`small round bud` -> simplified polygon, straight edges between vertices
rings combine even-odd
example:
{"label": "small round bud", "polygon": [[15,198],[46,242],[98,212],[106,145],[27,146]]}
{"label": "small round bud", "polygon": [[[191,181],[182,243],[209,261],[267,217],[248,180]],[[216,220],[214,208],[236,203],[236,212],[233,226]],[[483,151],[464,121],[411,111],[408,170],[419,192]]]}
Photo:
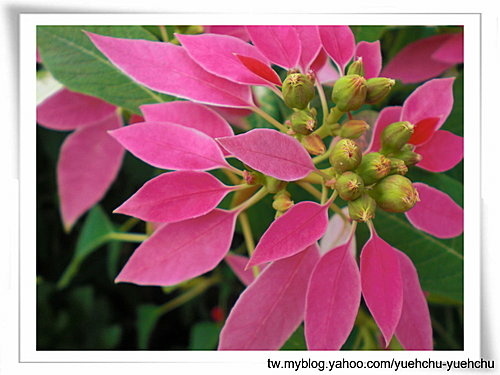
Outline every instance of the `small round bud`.
{"label": "small round bud", "polygon": [[367,122],[360,120],[349,120],[343,124],[339,135],[343,138],[356,139],[360,137],[364,132],[370,128]]}
{"label": "small round bud", "polygon": [[408,168],[403,160],[395,158],[388,158],[391,162],[391,169],[389,173],[389,175],[396,174],[404,175],[408,172]]}
{"label": "small round bud", "polygon": [[312,111],[307,110],[298,111],[293,113],[290,119],[290,125],[293,131],[298,134],[307,135],[314,131],[316,124],[316,115],[314,114],[316,111]]}
{"label": "small round bud", "polygon": [[301,109],[305,109],[309,103],[313,98],[315,94],[314,84],[311,79],[307,76],[303,74],[299,73],[290,73],[286,78],[283,84],[282,89],[283,97],[286,105],[291,108]]}
{"label": "small round bud", "polygon": [[332,94],[332,99],[340,111],[347,112],[359,109],[365,102],[367,90],[366,85],[366,81],[362,76],[355,74],[347,75],[338,79],[335,83]]}
{"label": "small round bud", "polygon": [[294,203],[291,199],[291,194],[285,190],[282,190],[274,195],[273,200],[272,207],[277,211],[283,212],[287,211],[290,207],[292,207]]}
{"label": "small round bud", "polygon": [[358,145],[353,141],[348,139],[340,139],[334,146],[329,158],[330,159],[330,163],[335,171],[335,172],[340,173],[347,171],[356,169],[360,163],[362,158],[362,154],[360,149]]}
{"label": "small round bud", "polygon": [[407,121],[399,121],[401,122],[396,122],[389,125],[382,131],[381,138],[382,152],[387,153],[394,152],[400,150],[409,140],[414,131],[414,125]]}
{"label": "small round bud", "polygon": [[367,194],[365,193],[356,199],[348,202],[348,209],[350,218],[358,222],[365,222],[375,217],[376,205],[376,201]]}
{"label": "small round bud", "polygon": [[308,135],[303,137],[301,141],[301,143],[308,152],[313,155],[321,155],[325,153],[326,149],[326,147],[320,136],[316,134],[310,134]]}
{"label": "small round bud", "polygon": [[279,180],[275,178],[269,176],[265,176],[265,180],[264,184],[267,189],[269,193],[276,193],[281,190],[285,188],[287,184],[287,182]]}
{"label": "small round bud", "polygon": [[398,159],[403,160],[407,167],[409,167],[418,163],[422,160],[422,156],[419,154],[414,152],[413,150],[413,146],[412,146],[408,144],[404,146],[403,146],[401,150],[392,154],[392,156]]}
{"label": "small round bud", "polygon": [[347,201],[355,200],[361,196],[364,187],[364,183],[361,177],[355,173],[348,171],[342,174],[336,181],[335,188],[341,198]]}
{"label": "small round bud", "polygon": [[366,97],[366,104],[373,104],[378,103],[384,99],[388,95],[395,83],[396,82],[392,79],[381,77],[377,77],[375,78],[371,78],[366,81],[367,92]]}
{"label": "small round bud", "polygon": [[362,57],[360,57],[352,63],[349,67],[347,73],[347,75],[350,75],[355,74],[363,77],[365,72],[364,71],[364,65],[362,59]]}
{"label": "small round bud", "polygon": [[391,161],[386,157],[380,153],[376,152],[372,152],[364,155],[361,163],[357,169],[357,173],[361,176],[365,184],[366,185],[370,185],[376,182],[384,177],[388,175],[391,169]]}
{"label": "small round bud", "polygon": [[413,186],[412,182],[407,178],[397,174],[386,177],[376,184],[374,188],[370,191],[370,195],[374,198],[378,206],[384,210],[390,212],[402,213],[407,211],[413,207],[419,199],[418,192]]}

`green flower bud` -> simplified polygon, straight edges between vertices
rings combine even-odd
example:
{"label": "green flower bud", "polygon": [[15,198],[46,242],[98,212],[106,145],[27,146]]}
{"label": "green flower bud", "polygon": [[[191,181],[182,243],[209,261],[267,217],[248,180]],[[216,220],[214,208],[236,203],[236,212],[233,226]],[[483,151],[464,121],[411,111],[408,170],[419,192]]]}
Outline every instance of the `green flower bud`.
{"label": "green flower bud", "polygon": [[366,104],[373,104],[377,103],[381,101],[388,95],[395,83],[395,80],[387,78],[381,77],[377,77],[375,78],[371,78],[366,81],[367,92],[366,97]]}
{"label": "green flower bud", "polygon": [[365,102],[367,90],[366,81],[362,76],[355,74],[340,77],[335,83],[332,94],[332,99],[340,111],[345,112],[356,110],[360,108]]}
{"label": "green flower bud", "polygon": [[311,135],[304,136],[301,141],[301,143],[310,154],[315,155],[321,155],[325,153],[326,149],[325,145],[321,138],[321,137],[316,134],[309,134]]}
{"label": "green flower bud", "polygon": [[291,195],[288,191],[284,190],[282,190],[274,195],[273,200],[272,206],[275,210],[280,212],[283,213],[293,206],[294,202],[291,199]]}
{"label": "green flower bud", "polygon": [[362,154],[360,149],[358,145],[353,141],[348,139],[340,139],[334,146],[329,158],[332,166],[335,172],[340,173],[347,171],[356,169],[360,163],[362,158]]}
{"label": "green flower bud", "polygon": [[307,110],[298,111],[293,113],[290,119],[290,125],[293,131],[298,134],[307,135],[314,131],[316,124],[316,111],[313,107],[310,111],[306,109]]}
{"label": "green flower bud", "polygon": [[362,61],[362,57],[360,57],[350,65],[347,72],[347,75],[351,75],[355,74],[363,77],[365,72],[364,71],[364,65]]}
{"label": "green flower bud", "polygon": [[376,152],[372,152],[367,154],[363,156],[361,163],[357,169],[357,173],[361,176],[365,184],[366,185],[370,185],[376,182],[384,177],[388,175],[391,169],[391,161],[386,157],[380,153]]}
{"label": "green flower bud", "polygon": [[376,184],[374,188],[370,191],[370,195],[374,198],[378,206],[384,210],[390,212],[402,213],[407,211],[413,207],[419,199],[418,192],[413,186],[411,181],[407,178],[397,174],[386,177]]}
{"label": "green flower bud", "polygon": [[400,150],[409,140],[414,131],[414,125],[407,121],[399,121],[401,122],[396,122],[389,125],[382,131],[381,138],[382,152],[387,153],[394,152]]}
{"label": "green flower bud", "polygon": [[418,163],[422,160],[422,156],[419,154],[414,152],[413,150],[413,146],[408,144],[404,146],[403,146],[400,151],[393,153],[392,156],[398,159],[403,160],[407,167],[409,167]]}
{"label": "green flower bud", "polygon": [[408,172],[408,168],[403,160],[395,158],[388,158],[391,162],[391,169],[389,175],[396,174],[404,175]]}
{"label": "green flower bud", "polygon": [[315,90],[314,83],[309,77],[303,74],[299,73],[290,73],[286,78],[283,84],[282,89],[283,97],[286,105],[291,108],[301,109],[305,109],[309,103],[313,98],[315,94]]}
{"label": "green flower bud", "polygon": [[361,196],[364,187],[364,183],[361,177],[355,173],[349,171],[343,173],[336,181],[335,188],[341,198],[347,201],[355,200]]}
{"label": "green flower bud", "polygon": [[365,121],[361,120],[349,120],[343,124],[339,135],[343,138],[356,139],[360,137],[364,132],[371,127]]}
{"label": "green flower bud", "polygon": [[348,202],[348,209],[350,218],[358,222],[365,222],[375,217],[376,205],[376,201],[367,194],[365,193],[356,199]]}
{"label": "green flower bud", "polygon": [[264,184],[267,189],[269,193],[273,193],[273,194],[283,189],[287,186],[287,182],[279,180],[275,178],[269,176],[265,176],[265,180]]}

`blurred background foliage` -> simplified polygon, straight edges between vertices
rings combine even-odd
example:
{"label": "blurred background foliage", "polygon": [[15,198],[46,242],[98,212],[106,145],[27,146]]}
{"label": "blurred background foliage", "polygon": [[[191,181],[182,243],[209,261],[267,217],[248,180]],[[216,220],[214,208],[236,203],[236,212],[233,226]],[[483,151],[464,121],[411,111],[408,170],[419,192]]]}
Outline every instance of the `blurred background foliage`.
{"label": "blurred background foliage", "polygon": [[[78,221],[70,233],[64,233],[59,212],[56,178],[56,166],[60,147],[68,133],[37,128],[37,350],[99,350],[103,349],[126,350],[212,350],[216,349],[220,330],[226,317],[244,287],[224,262],[212,272],[174,287],[150,287],[114,283],[114,279],[138,244],[112,241],[110,234],[121,228],[140,233],[148,231],[144,224],[112,212],[148,180],[161,172],[127,153],[119,175],[102,201]],[[428,294],[434,333],[435,349],[463,349],[463,263],[458,257],[446,256],[450,251],[463,255],[463,236],[449,240],[440,240],[413,229],[402,214],[388,214],[379,210],[375,223],[378,233],[396,247],[406,252],[416,264],[423,288]],[[410,42],[433,35],[458,31],[456,27],[353,26],[357,42],[381,40],[384,64]],[[463,206],[463,161],[447,173],[433,174],[413,167],[410,174],[411,180],[425,182],[446,192],[459,204]],[[379,349],[380,333],[364,308],[358,317],[356,326],[343,349]],[[443,128],[463,137],[463,68],[459,66],[446,71],[443,76],[455,76],[454,92],[455,106]],[[274,219],[274,211],[269,209],[272,198],[268,197],[249,209],[249,217],[256,241]],[[265,93],[259,97],[263,109],[283,122],[290,112],[273,93]],[[378,110],[389,105],[400,105],[419,84],[403,85],[398,82],[389,97],[371,110]],[[284,350],[306,350],[302,325],[283,346]],[[247,254],[240,229],[238,225],[230,251],[236,253]],[[358,253],[368,237],[367,227],[360,224],[357,234]],[[298,188],[290,188],[294,201],[312,199],[308,193]],[[144,26],[153,39],[162,40],[162,34],[156,26]],[[260,118],[250,115],[249,122],[254,127],[270,126]],[[38,73],[43,77],[46,67],[37,64]],[[229,183],[225,175],[212,172],[225,183]],[[394,340],[389,348],[398,350],[399,344]],[[220,207],[228,207],[230,201],[225,198]],[[168,25],[165,29],[171,35],[175,28]],[[39,45],[45,38],[39,34]],[[370,116],[365,110],[360,116]]]}

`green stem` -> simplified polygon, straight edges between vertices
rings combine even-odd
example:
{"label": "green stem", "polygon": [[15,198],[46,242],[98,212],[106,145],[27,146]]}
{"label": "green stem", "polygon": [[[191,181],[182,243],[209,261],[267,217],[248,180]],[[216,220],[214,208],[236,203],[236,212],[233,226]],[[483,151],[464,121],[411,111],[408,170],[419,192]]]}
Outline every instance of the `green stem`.
{"label": "green stem", "polygon": [[259,191],[247,200],[239,205],[231,209],[231,211],[243,211],[247,209],[258,202],[265,197],[268,193],[267,189],[266,187],[262,187]]}
{"label": "green stem", "polygon": [[318,79],[315,79],[315,84],[319,95],[323,113],[323,123],[321,124],[325,124],[327,120],[328,114],[328,106],[327,101],[324,90],[321,84]]}
{"label": "green stem", "polygon": [[135,218],[130,218],[118,228],[119,233],[120,232],[126,232],[135,226],[139,221],[139,219]]}
{"label": "green stem", "polygon": [[325,185],[322,185],[321,196],[321,205],[325,204],[325,203],[327,199],[328,194],[328,190]]}
{"label": "green stem", "polygon": [[160,25],[162,26],[157,26],[159,27],[162,39],[164,42],[168,42],[169,41],[168,34],[164,25]]}
{"label": "green stem", "polygon": [[222,168],[221,171],[228,177],[231,182],[231,183],[236,184],[234,185],[240,184],[240,179],[235,175],[234,170],[227,168]]}
{"label": "green stem", "polygon": [[[246,212],[241,212],[238,218],[240,221],[247,250],[249,257],[252,257],[253,253],[255,249],[255,244],[248,216]],[[258,276],[260,271],[258,267],[253,265],[252,270],[254,277]]]}
{"label": "green stem", "polygon": [[271,124],[273,125],[281,131],[285,133],[286,133],[288,129],[282,124],[275,119],[264,111],[258,107],[251,107],[250,109],[259,115]]}
{"label": "green stem", "polygon": [[204,279],[203,282],[200,282],[184,293],[160,306],[157,311],[158,315],[160,316],[182,305],[197,296],[201,294],[210,287],[215,284],[221,280],[220,276],[217,274],[209,278]]}
{"label": "green stem", "polygon": [[333,149],[333,143],[335,142],[331,142],[329,147],[327,151],[323,154],[312,158],[314,164],[317,164],[329,158],[330,155]]}
{"label": "green stem", "polygon": [[142,242],[149,238],[148,234],[133,233],[113,232],[108,234],[109,239],[112,240],[118,241],[133,242]]}
{"label": "green stem", "polygon": [[328,121],[326,121],[312,134],[316,134],[322,138],[324,138],[330,135],[332,135],[330,129],[335,123],[337,123],[344,114],[345,113],[337,109],[337,107],[333,107],[331,110],[331,116],[332,117],[328,116]]}

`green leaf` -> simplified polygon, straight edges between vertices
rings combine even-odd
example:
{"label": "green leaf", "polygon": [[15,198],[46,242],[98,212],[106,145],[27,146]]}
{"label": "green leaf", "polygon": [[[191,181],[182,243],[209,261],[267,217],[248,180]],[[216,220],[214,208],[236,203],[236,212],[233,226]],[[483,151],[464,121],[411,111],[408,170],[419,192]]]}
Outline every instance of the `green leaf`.
{"label": "green leaf", "polygon": [[413,227],[402,214],[397,215],[378,210],[374,223],[378,234],[392,246],[406,253],[412,260],[417,269],[421,285],[423,290],[429,292],[458,301],[463,301],[463,255],[461,249],[463,245],[463,237],[459,236],[455,239],[441,240],[434,237]]}
{"label": "green leaf", "polygon": [[138,349],[147,349],[149,340],[155,326],[160,316],[158,306],[152,305],[140,305],[137,310],[137,321],[138,343]]}
{"label": "green leaf", "polygon": [[301,324],[285,343],[281,349],[279,350],[307,350],[307,348],[304,333],[304,326]]}
{"label": "green leaf", "polygon": [[213,322],[200,322],[194,325],[191,331],[190,337],[189,350],[213,350],[216,348],[221,327],[217,324]]}
{"label": "green leaf", "polygon": [[351,30],[354,32],[356,42],[365,41],[369,42],[373,42],[380,39],[388,27],[384,26],[351,26]]}
{"label": "green leaf", "polygon": [[155,36],[140,26],[37,26],[37,44],[45,66],[56,79],[71,90],[94,96],[113,104],[130,110],[136,113],[140,113],[138,107],[143,104],[160,102],[172,100],[169,96],[157,93],[135,82],[116,67],[97,49],[83,31],[88,31],[102,35],[124,38],[144,39],[153,41],[157,40]]}
{"label": "green leaf", "polygon": [[72,259],[58,283],[58,288],[63,288],[68,285],[68,284],[77,272],[81,264],[86,257],[96,250],[110,239],[109,235],[114,231],[113,226],[104,212],[101,207],[97,205],[88,213],[76,245],[76,249]]}

